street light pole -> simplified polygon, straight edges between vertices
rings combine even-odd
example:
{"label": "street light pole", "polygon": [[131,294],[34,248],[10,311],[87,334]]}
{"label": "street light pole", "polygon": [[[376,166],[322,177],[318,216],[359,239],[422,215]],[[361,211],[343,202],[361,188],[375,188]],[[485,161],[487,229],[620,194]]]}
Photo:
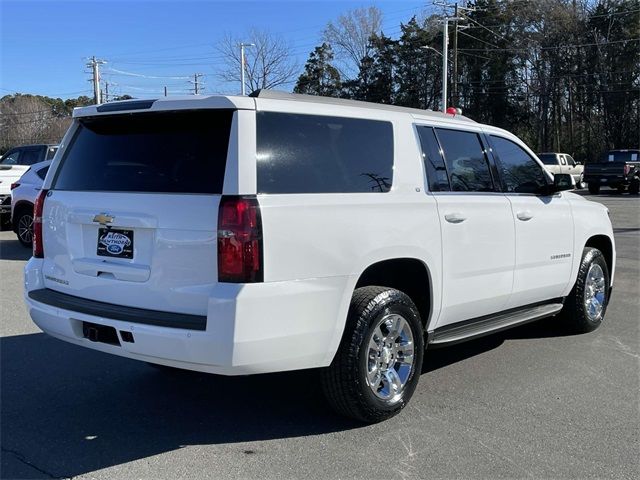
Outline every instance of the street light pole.
{"label": "street light pole", "polygon": [[244,96],[246,95],[245,88],[245,47],[249,47],[254,46],[256,45],[252,43],[240,43],[241,55],[241,95]]}
{"label": "street light pole", "polygon": [[443,40],[442,55],[443,59],[442,68],[442,111],[446,113],[447,105],[447,95],[448,73],[448,25],[450,21],[458,21],[463,19],[459,17],[445,17],[443,21]]}
{"label": "street light pole", "polygon": [[446,113],[447,105],[447,99],[448,63],[447,61],[448,57],[448,27],[449,19],[445,17],[443,25],[443,35],[442,58],[443,62],[442,63],[442,111]]}

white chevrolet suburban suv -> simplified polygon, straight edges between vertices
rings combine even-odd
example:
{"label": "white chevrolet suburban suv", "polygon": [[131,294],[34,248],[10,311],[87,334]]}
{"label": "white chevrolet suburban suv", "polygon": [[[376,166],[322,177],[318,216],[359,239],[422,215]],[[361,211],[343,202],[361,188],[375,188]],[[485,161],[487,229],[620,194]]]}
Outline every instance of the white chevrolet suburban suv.
{"label": "white chevrolet suburban suv", "polygon": [[216,96],[118,102],[76,109],[73,122],[53,162],[35,206],[33,256],[25,267],[26,304],[34,323],[52,336],[75,344],[153,364],[227,375],[238,375],[317,368],[329,403],[340,413],[369,423],[397,414],[411,398],[421,373],[424,348],[448,345],[553,315],[572,332],[590,332],[602,323],[614,277],[615,251],[612,229],[606,208],[563,190],[571,188],[569,175],[550,176],[530,148],[509,132],[454,115],[368,103],[261,91],[250,97]]}

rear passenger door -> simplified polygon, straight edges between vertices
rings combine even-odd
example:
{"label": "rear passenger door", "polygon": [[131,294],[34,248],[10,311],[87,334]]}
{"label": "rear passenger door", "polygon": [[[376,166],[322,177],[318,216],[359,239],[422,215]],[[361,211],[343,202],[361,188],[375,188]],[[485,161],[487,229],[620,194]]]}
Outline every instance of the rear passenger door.
{"label": "rear passenger door", "polygon": [[516,261],[512,296],[508,305],[508,309],[551,299],[562,296],[571,274],[572,264],[571,256],[574,249],[573,219],[570,207],[564,193],[547,194],[547,179],[540,164],[521,146],[514,141],[497,135],[490,135],[489,138],[499,171],[505,194],[511,204],[515,226],[516,250]]}
{"label": "rear passenger door", "polygon": [[511,295],[515,254],[515,235],[510,203],[498,189],[481,136],[475,132],[418,126],[430,191],[436,200],[440,219],[442,242],[442,311],[434,328],[494,313],[504,309]]}

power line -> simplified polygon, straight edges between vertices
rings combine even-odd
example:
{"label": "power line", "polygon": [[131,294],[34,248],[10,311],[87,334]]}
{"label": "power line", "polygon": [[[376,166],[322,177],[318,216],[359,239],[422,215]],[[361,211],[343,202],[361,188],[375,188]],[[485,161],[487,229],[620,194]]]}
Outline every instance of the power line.
{"label": "power line", "polygon": [[[539,47],[539,50],[555,50],[565,48],[577,47],[596,46],[603,46],[613,44],[623,43],[630,42],[635,42],[640,41],[640,38],[634,38],[630,39],[627,39],[596,43],[574,44],[560,45],[556,46],[544,47]],[[467,48],[459,50],[470,51],[512,51],[517,52],[524,51],[526,52],[531,50],[531,48]]]}
{"label": "power line", "polygon": [[111,68],[106,72],[113,72],[116,74],[129,76],[145,78],[154,79],[169,79],[186,80],[192,78],[188,76],[157,76],[147,75],[131,72],[123,71],[115,68]]}

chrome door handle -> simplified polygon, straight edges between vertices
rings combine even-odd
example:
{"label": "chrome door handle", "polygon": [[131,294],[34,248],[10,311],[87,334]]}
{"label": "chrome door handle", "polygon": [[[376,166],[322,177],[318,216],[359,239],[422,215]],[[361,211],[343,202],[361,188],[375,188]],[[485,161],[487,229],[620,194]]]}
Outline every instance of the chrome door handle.
{"label": "chrome door handle", "polygon": [[519,220],[523,221],[527,221],[533,218],[533,216],[532,212],[528,210],[524,210],[524,211],[517,212],[517,214],[516,215]]}
{"label": "chrome door handle", "polygon": [[445,214],[445,220],[450,223],[457,224],[462,222],[466,220],[466,217],[461,214],[462,213],[456,212],[452,212],[454,213]]}

